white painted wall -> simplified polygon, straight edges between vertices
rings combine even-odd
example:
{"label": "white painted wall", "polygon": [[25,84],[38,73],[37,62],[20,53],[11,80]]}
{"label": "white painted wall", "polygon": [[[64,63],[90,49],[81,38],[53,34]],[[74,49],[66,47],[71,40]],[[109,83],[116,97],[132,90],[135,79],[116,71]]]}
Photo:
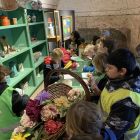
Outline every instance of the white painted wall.
{"label": "white painted wall", "polygon": [[59,2],[59,0],[41,0],[42,4],[42,6],[43,8],[56,9]]}
{"label": "white painted wall", "polygon": [[75,10],[77,16],[91,16],[108,15],[114,15],[131,14],[140,14],[140,0],[60,0],[57,8],[60,10]]}

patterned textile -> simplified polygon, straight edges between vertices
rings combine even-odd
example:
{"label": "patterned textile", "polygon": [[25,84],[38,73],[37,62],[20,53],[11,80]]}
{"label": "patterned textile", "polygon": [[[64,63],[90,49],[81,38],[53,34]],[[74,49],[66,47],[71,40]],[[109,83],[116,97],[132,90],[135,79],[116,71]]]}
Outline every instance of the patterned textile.
{"label": "patterned textile", "polygon": [[109,80],[106,86],[106,87],[109,92],[111,92],[120,88],[128,89],[132,91],[140,93],[140,74],[138,77],[134,78],[133,75],[130,76],[124,79],[119,80],[121,79],[113,80]]}
{"label": "patterned textile", "polygon": [[[124,140],[124,133],[130,129],[130,128],[134,123],[136,119],[140,112],[140,107],[135,104],[129,96],[128,98],[126,98],[117,102],[111,106],[111,109],[108,117],[105,123],[105,127],[110,129],[113,131],[117,138],[117,140]],[[135,73],[131,75],[130,76],[123,79],[121,79],[111,80],[110,78],[105,87],[111,95],[112,93],[113,95],[113,91],[118,89],[121,88],[130,90],[135,92],[140,93],[140,72],[137,77],[136,75],[135,77]]]}

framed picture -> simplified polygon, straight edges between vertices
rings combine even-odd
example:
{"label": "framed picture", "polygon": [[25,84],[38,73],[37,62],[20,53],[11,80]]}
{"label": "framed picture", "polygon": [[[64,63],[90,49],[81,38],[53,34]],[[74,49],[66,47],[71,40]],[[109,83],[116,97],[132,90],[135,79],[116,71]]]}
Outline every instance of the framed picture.
{"label": "framed picture", "polygon": [[73,30],[73,25],[72,16],[63,16],[62,18],[62,22],[63,26],[62,24],[63,28],[63,34],[64,40],[66,40],[70,39],[71,33]]}

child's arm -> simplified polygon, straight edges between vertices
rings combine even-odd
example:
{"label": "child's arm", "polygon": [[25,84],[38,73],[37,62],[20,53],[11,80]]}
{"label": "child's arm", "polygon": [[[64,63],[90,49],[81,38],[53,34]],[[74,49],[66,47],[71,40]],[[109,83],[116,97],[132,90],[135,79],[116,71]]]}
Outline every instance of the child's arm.
{"label": "child's arm", "polygon": [[107,119],[105,124],[107,128],[109,127],[115,134],[117,138],[118,139],[122,138],[125,132],[129,130],[129,129],[134,123],[134,122],[136,119],[139,113],[139,108],[134,104],[130,98],[127,98],[118,102],[113,105],[112,104],[111,111],[108,118]]}
{"label": "child's arm", "polygon": [[101,92],[101,91],[96,84],[94,77],[90,72],[87,76],[88,76],[88,84],[91,88],[91,89],[94,93],[96,95],[100,96]]}
{"label": "child's arm", "polygon": [[23,112],[26,107],[26,105],[29,99],[28,95],[24,95],[22,96],[15,90],[13,90],[12,99],[12,108],[13,112],[17,115],[15,116],[19,116],[18,117],[22,115]]}

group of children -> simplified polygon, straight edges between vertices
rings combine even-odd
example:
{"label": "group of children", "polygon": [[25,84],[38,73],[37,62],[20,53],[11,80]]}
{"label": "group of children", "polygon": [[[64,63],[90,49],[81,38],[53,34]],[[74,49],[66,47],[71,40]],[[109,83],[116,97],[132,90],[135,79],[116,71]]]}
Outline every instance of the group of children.
{"label": "group of children", "polygon": [[[97,72],[101,73],[102,77],[95,82],[93,75],[89,75],[89,79],[88,84],[93,92],[93,101],[99,104],[97,105],[91,102],[82,101],[73,105],[69,110],[67,114],[66,121],[66,130],[70,140],[102,140],[116,140],[114,139],[121,140],[139,140],[140,130],[140,70],[137,64],[136,59],[132,52],[127,49],[122,48],[116,49],[114,41],[107,39],[98,39],[94,45],[87,45],[85,52],[86,56],[92,58],[92,62],[95,67]],[[136,49],[139,56],[137,57],[139,58],[140,47],[138,46]]]}
{"label": "group of children", "polygon": [[[96,73],[99,73],[99,77],[95,82],[94,78],[94,74],[89,75],[89,79],[87,83],[91,90],[91,102],[85,101],[81,101],[72,105],[67,113],[66,118],[66,130],[69,140],[139,140],[140,128],[140,70],[138,66],[135,58],[133,54],[127,49],[119,48],[121,49],[114,49],[115,44],[114,41],[107,39],[100,39],[99,37],[94,40],[94,45],[88,45],[85,49],[84,53],[88,58],[92,59],[92,63],[96,69]],[[22,114],[24,110],[29,99],[28,95],[21,95],[14,89],[8,86],[6,82],[5,77],[9,74],[9,70],[3,66],[0,66],[0,139],[4,140],[8,140],[12,131],[16,126],[18,122],[19,118]],[[47,73],[53,69],[64,68],[64,61],[62,61],[65,54],[69,59],[70,55],[70,52],[61,48],[55,48],[50,56],[46,57],[44,61],[44,84],[47,77]],[[61,74],[54,74],[51,78],[47,84],[51,84],[55,82],[61,78]],[[79,39],[77,42],[79,43]]]}

